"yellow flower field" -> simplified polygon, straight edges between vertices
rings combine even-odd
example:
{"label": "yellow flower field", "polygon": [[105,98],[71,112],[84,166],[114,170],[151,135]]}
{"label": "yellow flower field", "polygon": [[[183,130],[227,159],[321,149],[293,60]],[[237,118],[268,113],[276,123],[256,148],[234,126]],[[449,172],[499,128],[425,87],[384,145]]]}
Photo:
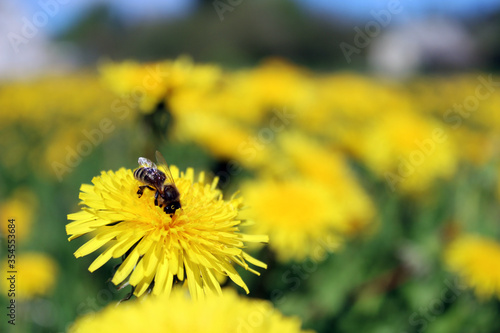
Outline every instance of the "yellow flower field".
{"label": "yellow flower field", "polygon": [[[499,298],[500,236],[498,206],[500,198],[500,117],[499,76],[481,72],[438,76],[421,75],[398,82],[348,71],[317,71],[274,57],[250,68],[226,68],[222,64],[196,62],[187,55],[155,62],[103,61],[92,71],[75,71],[63,76],[46,76],[23,82],[0,83],[0,130],[7,139],[1,141],[1,218],[15,220],[15,227],[2,223],[2,247],[15,237],[19,282],[19,309],[31,308],[44,299],[52,304],[51,322],[43,324],[25,315],[17,317],[29,331],[107,332],[112,331],[195,331],[232,332],[246,318],[258,318],[254,332],[348,331],[401,332],[429,327],[427,331],[447,331],[460,318],[494,325]],[[134,177],[139,157],[152,159],[158,149],[171,167],[160,165],[154,170],[172,174],[172,183],[179,191],[179,206],[169,213],[160,204],[167,189]],[[2,264],[7,263],[14,248],[2,253]],[[373,331],[368,329],[363,320],[374,321]]]}

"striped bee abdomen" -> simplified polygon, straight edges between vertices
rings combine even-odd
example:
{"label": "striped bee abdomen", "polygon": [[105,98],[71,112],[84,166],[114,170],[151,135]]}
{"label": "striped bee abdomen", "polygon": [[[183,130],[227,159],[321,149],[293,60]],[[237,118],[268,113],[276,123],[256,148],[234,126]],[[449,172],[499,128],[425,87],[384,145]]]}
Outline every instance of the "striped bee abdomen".
{"label": "striped bee abdomen", "polygon": [[158,187],[162,185],[165,180],[165,174],[157,169],[148,167],[140,167],[134,171],[134,178],[146,184],[154,186],[158,188]]}
{"label": "striped bee abdomen", "polygon": [[134,175],[135,179],[147,184],[151,184],[153,181],[154,171],[152,168],[142,167],[140,168],[139,168],[134,171]]}

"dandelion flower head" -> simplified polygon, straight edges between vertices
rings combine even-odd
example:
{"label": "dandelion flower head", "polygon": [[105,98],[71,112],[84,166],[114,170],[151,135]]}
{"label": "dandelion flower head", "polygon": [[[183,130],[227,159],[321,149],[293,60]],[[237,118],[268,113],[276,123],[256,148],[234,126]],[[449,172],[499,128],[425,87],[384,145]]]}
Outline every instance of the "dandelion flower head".
{"label": "dandelion flower head", "polygon": [[38,204],[38,200],[35,194],[30,190],[26,188],[19,188],[14,191],[11,197],[2,203],[0,203],[0,218],[2,222],[0,230],[5,236],[9,234],[9,224],[7,220],[14,219],[16,241],[23,241],[28,238],[31,233],[34,216],[37,210]]}
{"label": "dandelion flower head", "polygon": [[[16,298],[24,300],[49,295],[55,285],[58,272],[58,267],[56,262],[49,256],[45,254],[37,252],[27,252],[16,254],[15,261],[13,269],[6,258],[2,268],[2,272],[17,271],[17,278],[15,282],[16,286]],[[0,284],[3,294],[7,295],[10,285],[10,281],[6,278],[2,278]]]}
{"label": "dandelion flower head", "polygon": [[116,93],[123,96],[132,96],[139,99],[139,109],[146,113],[152,112],[158,104],[163,101],[172,94],[176,93],[189,87],[195,87],[198,89],[208,89],[219,79],[221,70],[217,66],[211,65],[195,65],[190,57],[182,56],[175,60],[145,64],[141,64],[131,61],[127,61],[120,63],[104,63],[100,69],[103,82],[112,90]]}
{"label": "dandelion flower head", "polygon": [[133,301],[118,306],[109,306],[97,314],[92,313],[79,318],[69,329],[69,333],[95,333],[115,331],[123,333],[132,332],[170,332],[174,333],[179,332],[207,332],[270,332],[311,332],[302,330],[300,319],[293,317],[286,317],[274,308],[270,302],[262,300],[250,299],[239,296],[232,290],[224,291],[223,297],[208,297],[204,300],[194,301],[188,299],[181,289],[176,288],[169,299],[164,296],[145,299],[143,302]]}
{"label": "dandelion flower head", "polygon": [[292,259],[300,261],[312,256],[323,256],[325,250],[336,250],[341,244],[341,237],[337,234],[333,221],[339,220],[339,212],[331,203],[332,196],[326,187],[314,182],[301,179],[281,181],[273,179],[263,179],[246,183],[242,190],[251,209],[248,214],[257,222],[249,227],[253,232],[269,234],[271,241],[270,246],[276,253],[279,260],[284,262]]}
{"label": "dandelion flower head", "polygon": [[444,260],[449,269],[463,278],[466,285],[473,288],[478,297],[483,298],[487,298],[493,296],[500,298],[500,269],[499,265],[500,255],[500,243],[484,237],[475,235],[464,235],[459,237],[450,244],[446,250],[444,256]]}
{"label": "dandelion flower head", "polygon": [[175,166],[171,166],[170,171],[180,194],[181,209],[177,209],[172,217],[154,204],[154,191],[145,190],[142,196],[138,199],[137,190],[141,183],[134,178],[132,170],[122,168],[117,171],[103,172],[92,180],[93,185],[85,184],[81,186],[80,198],[84,206],[81,211],[68,215],[68,219],[74,221],[65,226],[70,240],[88,234],[93,237],[75,252],[75,257],[82,257],[104,246],[103,251],[88,268],[91,273],[113,258],[127,257],[113,276],[112,282],[117,285],[127,280],[135,289],[134,294],[139,297],[149,289],[156,295],[170,293],[175,278],[179,281],[185,281],[193,298],[202,298],[206,294],[221,293],[220,285],[217,279],[217,273],[227,276],[248,293],[248,288],[233,266],[235,263],[258,275],[259,273],[249,266],[248,263],[264,268],[267,266],[244,251],[245,242],[267,242],[268,237],[244,234],[239,232],[239,210],[242,206],[242,198],[233,197],[228,200],[224,200],[220,191],[216,188],[217,180],[205,183],[204,172],[195,177],[193,168],[181,173]]}

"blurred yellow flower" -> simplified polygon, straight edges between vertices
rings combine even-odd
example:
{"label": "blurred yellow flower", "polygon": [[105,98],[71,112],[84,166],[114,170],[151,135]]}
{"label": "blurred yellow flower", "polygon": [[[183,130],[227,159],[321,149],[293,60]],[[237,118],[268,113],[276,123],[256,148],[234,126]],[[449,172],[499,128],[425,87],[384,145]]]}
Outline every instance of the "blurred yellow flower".
{"label": "blurred yellow flower", "polygon": [[49,256],[45,254],[36,252],[28,252],[24,253],[16,254],[14,270],[10,267],[8,262],[5,258],[2,271],[6,273],[13,270],[17,271],[15,281],[11,281],[5,277],[0,280],[3,295],[7,295],[8,291],[11,287],[11,282],[15,283],[15,298],[20,300],[25,299],[32,299],[36,297],[49,295],[53,288],[57,279],[58,269],[57,263]]}
{"label": "blurred yellow flower", "polygon": [[213,85],[219,78],[220,74],[220,70],[217,66],[211,65],[195,65],[190,57],[184,56],[174,60],[170,60],[154,63],[142,64],[131,61],[119,63],[103,63],[100,67],[101,76],[104,83],[120,96],[131,96],[132,101],[142,111],[148,113],[153,111],[159,103],[165,101],[166,97],[182,88],[185,89],[193,86],[199,89],[207,89]]}
{"label": "blurred yellow flower", "polygon": [[247,182],[242,188],[242,192],[250,209],[248,216],[257,223],[248,226],[252,232],[268,234],[271,241],[269,246],[275,251],[279,260],[284,261],[293,259],[301,261],[309,257],[317,260],[324,256],[326,252],[338,249],[341,244],[341,238],[334,222],[340,219],[340,213],[334,203],[332,195],[328,188],[318,183],[299,179],[284,181],[279,181],[268,179]]}
{"label": "blurred yellow flower", "polygon": [[92,180],[93,185],[83,184],[81,188],[80,198],[85,206],[80,212],[68,215],[68,219],[75,221],[66,225],[66,230],[71,240],[91,232],[93,238],[78,249],[75,253],[75,257],[83,257],[107,244],[107,249],[90,265],[89,270],[93,272],[109,260],[127,254],[127,257],[117,270],[112,280],[113,284],[120,284],[130,275],[128,281],[135,289],[134,294],[139,297],[154,285],[153,294],[169,294],[173,286],[174,276],[181,281],[186,280],[192,298],[201,298],[206,294],[221,291],[216,272],[225,275],[249,293],[248,288],[233,266],[235,263],[258,275],[246,262],[265,268],[265,264],[253,258],[244,251],[245,242],[267,242],[268,236],[249,235],[240,233],[238,227],[241,222],[238,216],[243,199],[233,197],[227,201],[223,200],[221,192],[216,189],[217,180],[206,184],[203,172],[195,179],[193,168],[181,173],[175,166],[170,169],[180,193],[182,209],[178,209],[172,217],[154,204],[154,191],[145,191],[140,199],[136,193],[141,183],[135,179],[131,170],[121,169],[116,172],[111,171],[103,172]]}
{"label": "blurred yellow flower", "polygon": [[310,101],[312,96],[310,76],[306,70],[299,68],[283,59],[276,58],[272,59],[268,59],[258,66],[250,70],[242,71],[237,74],[244,79],[246,93],[252,96],[261,103],[261,108],[268,109],[275,107],[287,106],[291,108],[300,108]]}
{"label": "blurred yellow flower", "polygon": [[410,101],[397,85],[391,85],[376,79],[350,72],[342,72],[338,73],[327,73],[313,78],[313,98],[309,99],[310,104],[297,110],[298,118],[297,122],[304,130],[336,140],[342,139],[346,132],[354,135],[363,130],[363,125],[377,120],[382,113],[406,109],[411,105]]}
{"label": "blurred yellow flower", "polygon": [[10,198],[0,204],[0,221],[2,221],[0,231],[5,235],[9,234],[7,221],[10,219],[14,219],[16,241],[23,241],[27,239],[31,233],[34,216],[38,207],[38,199],[32,191],[26,188],[17,188]]}
{"label": "blurred yellow flower", "polygon": [[495,156],[498,156],[500,152],[499,148],[500,136],[498,132],[489,133],[483,130],[477,131],[464,126],[453,131],[453,138],[457,145],[460,148],[458,152],[460,159],[475,166],[482,166],[494,160]]}
{"label": "blurred yellow flower", "polygon": [[13,111],[0,113],[0,127],[7,127],[16,121],[26,125],[34,125],[36,129],[48,133],[54,125],[63,125],[65,119],[56,117],[61,114],[68,118],[83,115],[92,119],[103,116],[103,107],[108,112],[112,101],[112,94],[100,84],[97,76],[84,72],[78,72],[67,75],[44,77],[31,81],[19,81],[1,85],[0,94],[0,109]]}
{"label": "blurred yellow flower", "polygon": [[444,256],[444,261],[449,269],[459,275],[470,288],[473,288],[478,297],[483,299],[493,296],[500,298],[500,243],[488,238],[476,235],[463,235],[452,242],[445,251]]}
{"label": "blurred yellow flower", "polygon": [[176,119],[177,123],[176,135],[181,140],[191,140],[205,148],[215,157],[219,159],[234,160],[246,167],[253,168],[263,164],[265,160],[270,158],[266,145],[260,142],[256,136],[248,129],[229,119],[201,113],[190,113],[192,114],[182,115]]}
{"label": "blurred yellow flower", "polygon": [[31,81],[22,81],[1,85],[0,94],[0,110],[9,110],[0,114],[0,128],[10,140],[0,140],[0,163],[8,169],[10,174],[22,179],[32,173],[52,176],[62,180],[60,170],[71,170],[79,163],[73,163],[78,158],[89,155],[93,149],[106,139],[116,127],[131,123],[132,117],[128,116],[132,108],[126,104],[127,101],[117,99],[112,93],[101,85],[97,76],[84,72],[77,72],[61,76],[44,77]]}
{"label": "blurred yellow flower", "polygon": [[184,87],[175,91],[175,93],[169,96],[168,103],[170,110],[175,117],[187,116],[192,113],[196,115],[201,114],[213,116],[241,122],[245,124],[257,124],[268,111],[263,109],[259,100],[253,95],[248,93],[246,85],[246,76],[235,73],[233,74],[226,74],[221,77],[219,84],[215,85],[210,89],[205,89],[195,86]]}
{"label": "blurred yellow flower", "polygon": [[133,106],[141,110],[149,112],[154,110],[158,103],[162,101],[166,94],[166,89],[162,83],[167,75],[166,63],[150,64],[139,64],[131,61],[127,61],[119,64],[111,64],[105,63],[100,68],[101,75],[104,83],[120,96],[131,96],[130,100],[133,101]]}
{"label": "blurred yellow flower", "polygon": [[146,299],[142,301],[132,301],[115,306],[109,306],[98,313],[89,314],[77,319],[69,329],[69,333],[90,333],[119,332],[123,333],[132,332],[143,332],[158,333],[162,332],[180,333],[215,332],[219,333],[230,332],[285,332],[289,333],[302,332],[312,332],[301,330],[301,321],[294,317],[286,317],[274,308],[270,302],[262,300],[244,298],[231,290],[224,290],[223,296],[218,297],[212,296],[202,300],[195,301],[188,299],[181,289],[175,289],[170,298],[162,296]]}
{"label": "blurred yellow flower", "polygon": [[354,174],[350,169],[343,155],[338,151],[330,149],[311,138],[299,133],[290,132],[283,135],[278,138],[280,149],[285,155],[280,157],[281,161],[291,160],[290,165],[282,170],[282,175],[285,169],[299,171],[299,177],[310,179],[327,187],[332,195],[331,207],[337,210],[339,218],[335,222],[337,229],[345,233],[350,234],[362,231],[372,222],[375,215],[375,209],[369,196],[359,184]]}
{"label": "blurred yellow flower", "polygon": [[483,130],[493,130],[498,131],[500,128],[500,115],[496,111],[500,102],[500,97],[498,93],[498,87],[499,77],[491,74],[479,73],[468,73],[459,75],[447,76],[438,78],[424,76],[417,79],[417,83],[413,85],[417,92],[414,96],[414,100],[423,112],[434,113],[455,130],[463,126],[470,126],[474,128],[483,128]]}
{"label": "blurred yellow flower", "polygon": [[260,180],[247,182],[242,188],[242,192],[250,209],[248,213],[249,219],[254,220],[256,224],[248,225],[252,232],[270,234],[270,246],[281,261],[294,260],[303,260],[308,257],[319,259],[324,256],[324,252],[337,250],[343,238],[366,231],[368,226],[372,225],[375,215],[375,210],[370,198],[359,184],[340,152],[328,149],[318,141],[297,131],[289,131],[278,135],[275,144],[267,151],[272,152],[272,158],[268,158],[265,165],[260,170],[261,176]]}
{"label": "blurred yellow flower", "polygon": [[358,138],[352,137],[353,141],[351,145],[361,159],[371,169],[386,180],[391,190],[400,190],[411,193],[418,193],[428,190],[437,179],[449,179],[454,173],[458,163],[458,157],[455,145],[452,141],[448,132],[444,127],[437,123],[410,112],[383,114],[378,121],[359,133]]}

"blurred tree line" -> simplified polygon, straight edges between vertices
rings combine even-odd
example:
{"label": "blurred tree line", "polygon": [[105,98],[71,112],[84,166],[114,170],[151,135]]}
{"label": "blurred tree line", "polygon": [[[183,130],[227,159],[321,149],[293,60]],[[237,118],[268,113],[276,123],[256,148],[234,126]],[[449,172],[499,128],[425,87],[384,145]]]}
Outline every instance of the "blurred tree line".
{"label": "blurred tree line", "polygon": [[[316,13],[309,11],[289,0],[264,1],[260,0],[245,1],[211,0],[199,0],[199,4],[189,15],[158,20],[141,21],[131,24],[105,4],[96,5],[63,33],[57,36],[56,40],[76,45],[83,64],[93,64],[105,54],[115,60],[134,58],[143,61],[150,61],[168,58],[174,58],[181,54],[189,54],[197,62],[217,62],[232,67],[255,64],[269,55],[284,57],[298,64],[305,65],[316,69],[349,67],[361,69],[365,67],[365,56],[368,48],[362,48],[360,53],[354,55],[352,63],[348,64],[340,47],[341,42],[352,43],[356,35],[355,26],[363,28],[366,22],[354,22],[339,15]],[[500,40],[494,37],[500,33],[500,13],[496,12],[486,17],[461,22],[478,42],[482,69],[496,69],[500,60]]]}

